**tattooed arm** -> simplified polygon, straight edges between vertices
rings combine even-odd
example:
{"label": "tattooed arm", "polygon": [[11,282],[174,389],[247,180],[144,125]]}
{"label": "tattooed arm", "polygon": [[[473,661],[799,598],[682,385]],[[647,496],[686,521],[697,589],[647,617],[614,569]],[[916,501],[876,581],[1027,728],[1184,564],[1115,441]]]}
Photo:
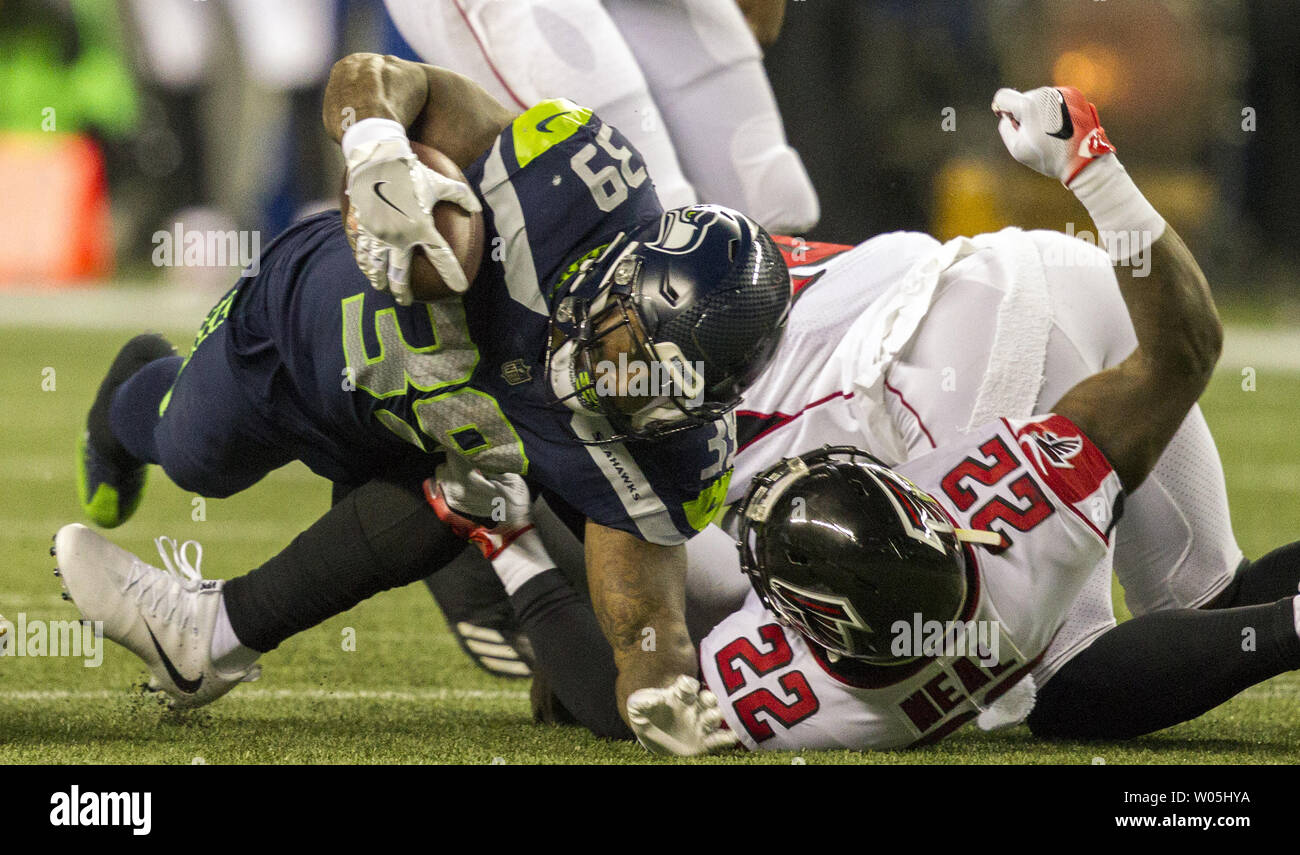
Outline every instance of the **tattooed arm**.
{"label": "tattooed arm", "polygon": [[630,534],[590,522],[586,526],[585,552],[592,603],[604,633],[612,647],[619,674],[616,687],[620,713],[626,719],[627,696],[640,688],[669,686],[680,674],[695,675],[699,668],[684,620],[686,559],[684,546],[668,547],[647,543]]}
{"label": "tattooed arm", "polygon": [[735,734],[721,727],[722,717],[712,693],[699,687],[697,658],[684,621],[686,561],[684,546],[669,547],[646,543],[626,533],[587,522],[586,547],[588,582],[597,618],[612,648],[618,673],[615,689],[620,713],[640,742],[650,753],[689,756],[719,752],[737,744]]}

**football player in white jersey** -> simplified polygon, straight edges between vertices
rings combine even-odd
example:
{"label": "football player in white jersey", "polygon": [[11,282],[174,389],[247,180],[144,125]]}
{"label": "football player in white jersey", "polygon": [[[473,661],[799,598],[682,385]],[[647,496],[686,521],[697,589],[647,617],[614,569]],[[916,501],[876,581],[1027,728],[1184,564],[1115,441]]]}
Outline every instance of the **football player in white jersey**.
{"label": "football player in white jersey", "polygon": [[[1021,720],[1039,692],[1029,725],[1042,735],[1123,737],[1163,727],[1202,713],[1255,682],[1300,665],[1293,547],[1238,570],[1217,457],[1195,403],[1216,357],[1220,332],[1202,278],[1190,256],[1120,167],[1091,107],[1074,90],[1045,88],[1026,94],[1002,90],[995,101],[1007,145],[1018,159],[1072,187],[1092,214],[1114,260],[1065,236],[1013,232],[943,245],[921,235],[885,236],[821,264],[835,249],[808,247],[785,340],[773,368],[746,393],[731,500],[744,493],[752,477],[781,459],[830,443],[864,446],[894,464],[922,490],[874,465],[836,455],[812,460],[823,485],[804,494],[802,467],[788,462],[761,480],[744,509],[756,535],[745,551],[758,591],[700,644],[702,673],[731,726],[750,747],[895,747],[935,740],[984,710],[988,726]],[[915,590],[872,577],[865,582],[896,597],[869,607],[846,570],[828,584],[797,575],[841,546],[805,534],[852,528],[853,518],[830,519],[816,507],[826,483],[893,499],[894,551],[909,543],[924,556],[929,538],[942,540],[949,571]],[[728,604],[737,561],[731,538],[717,532],[690,542],[695,597]],[[889,641],[920,641],[925,620],[960,620],[985,632],[961,651],[891,651]],[[1124,544],[1126,527],[1136,545],[1126,570],[1135,612],[1161,609],[1115,628],[1109,597],[1112,539]],[[527,535],[513,558],[512,533],[496,536],[496,566],[510,592],[546,563]],[[694,696],[695,686],[643,699],[645,722]],[[574,681],[536,651],[563,704]],[[963,529],[996,532],[999,545],[957,545]],[[1113,535],[1112,498],[1126,487],[1125,519]],[[1247,626],[1259,633],[1259,649],[1242,650]],[[1034,677],[995,705],[991,702],[1028,673]],[[850,567],[870,566],[853,540]],[[1169,506],[1184,518],[1180,527],[1165,525]],[[1208,604],[1239,607],[1209,611],[1178,607]],[[916,632],[888,635],[898,620]],[[1186,489],[1199,481],[1210,501]]]}
{"label": "football player in white jersey", "polygon": [[802,233],[815,225],[820,215],[817,197],[798,154],[787,143],[781,118],[762,64],[761,46],[775,40],[784,15],[784,0],[488,0],[384,0],[403,37],[426,62],[449,68],[473,79],[503,103],[522,110],[544,99],[564,96],[588,106],[626,134],[644,158],[662,203],[669,208],[705,201],[740,208],[771,231]]}

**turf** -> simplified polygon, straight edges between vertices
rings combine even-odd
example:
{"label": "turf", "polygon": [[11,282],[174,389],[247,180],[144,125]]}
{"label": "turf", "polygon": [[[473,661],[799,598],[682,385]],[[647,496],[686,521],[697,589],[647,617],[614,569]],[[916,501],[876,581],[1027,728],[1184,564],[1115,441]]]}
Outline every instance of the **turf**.
{"label": "turf", "polygon": [[[264,658],[265,676],[206,709],[187,714],[170,713],[137,689],[144,671],[129,653],[106,644],[101,667],[89,668],[73,657],[0,658],[0,763],[627,763],[652,761],[635,745],[601,742],[576,729],[531,724],[526,682],[495,679],[479,671],[459,652],[422,585],[385,594],[292,640]],[[0,612],[10,619],[74,620],[76,609],[61,600],[47,549],[57,527],[80,519],[72,476],[72,448],[104,367],[128,334],[93,330],[65,331],[27,327],[0,329],[0,438]],[[1258,686],[1196,721],[1128,743],[1050,743],[1034,740],[1024,728],[991,735],[967,730],[928,750],[870,755],[827,752],[744,754],[679,763],[1294,763],[1300,761],[1300,677],[1293,673]],[[1300,374],[1259,374],[1254,392],[1243,390],[1239,366],[1224,366],[1203,402],[1224,459],[1239,539],[1249,556],[1295,538],[1300,520],[1300,466],[1294,442]],[[278,471],[244,495],[195,507],[194,500],[155,471],[140,513],[110,536],[148,559],[157,534],[200,540],[206,548],[204,574],[212,578],[239,575],[274,552],[327,508],[329,491],[325,483],[297,465]],[[174,340],[187,341],[189,332],[175,331]]]}

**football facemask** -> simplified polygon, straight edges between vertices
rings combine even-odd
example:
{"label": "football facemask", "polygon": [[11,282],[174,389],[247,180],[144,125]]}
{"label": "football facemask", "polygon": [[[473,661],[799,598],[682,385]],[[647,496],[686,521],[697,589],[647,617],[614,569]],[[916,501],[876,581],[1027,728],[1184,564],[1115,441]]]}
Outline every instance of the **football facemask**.
{"label": "football facemask", "polygon": [[[583,263],[552,311],[546,369],[550,389],[559,403],[575,413],[607,419],[612,432],[598,432],[594,438],[577,437],[584,444],[601,444],[629,440],[650,440],[712,422],[728,413],[739,401],[739,395],[724,401],[707,401],[703,363],[690,363],[675,342],[656,342],[645,330],[632,297],[642,265],[637,242],[625,242],[620,235],[598,258]],[[576,295],[587,277],[603,269],[603,275],[594,288],[595,296],[587,300]]]}

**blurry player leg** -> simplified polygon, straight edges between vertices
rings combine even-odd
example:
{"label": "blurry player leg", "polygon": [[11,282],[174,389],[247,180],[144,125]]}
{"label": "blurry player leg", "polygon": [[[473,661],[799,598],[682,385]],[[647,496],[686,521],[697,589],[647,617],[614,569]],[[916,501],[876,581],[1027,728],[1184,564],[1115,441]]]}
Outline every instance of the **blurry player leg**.
{"label": "blurry player leg", "polygon": [[[157,403],[173,383],[181,361],[168,341],[160,336],[145,333],[130,340],[116,356],[100,386],[89,413],[85,430],[79,438],[77,453],[77,483],[81,505],[89,518],[102,527],[113,527],[127,520],[138,506],[147,476],[147,464],[155,458],[152,437],[157,421]],[[115,398],[127,387],[134,389],[133,396],[144,396],[143,419],[127,421],[119,419],[118,430],[114,431],[113,412]]]}
{"label": "blurry player leg", "polygon": [[[734,0],[665,0],[649,3],[638,0],[605,0],[606,9],[632,50],[664,118],[683,170],[702,201],[723,204],[740,209],[774,232],[802,233],[816,224],[820,216],[819,201],[798,154],[787,143],[781,118],[762,64],[760,49]],[[634,143],[641,147],[642,137],[629,134]]]}
{"label": "blurry player leg", "polygon": [[[308,0],[228,0],[228,6],[239,42],[241,55],[251,78],[265,91],[281,93],[288,102],[269,131],[284,138],[290,152],[288,173],[273,185],[274,196],[268,197],[263,221],[276,233],[308,205],[321,209],[335,207],[338,202],[321,202],[329,197],[338,180],[325,156],[327,149],[319,144],[321,97],[332,61],[337,57],[336,11],[334,4]],[[273,174],[279,165],[272,158],[285,156],[272,144],[261,156],[262,174]]]}
{"label": "blurry player leg", "polygon": [[505,75],[506,68],[498,64],[498,59],[506,63],[513,61],[511,56],[498,57],[491,44],[484,40],[488,36],[481,23],[476,23],[479,9],[486,0],[385,0],[385,7],[404,39],[424,62],[446,68],[471,78],[509,109],[523,112],[540,98],[524,85],[527,79],[521,76],[509,80]]}
{"label": "blurry player leg", "polygon": [[250,76],[260,85],[276,91],[315,87],[326,77],[335,55],[335,10],[331,4],[310,0],[226,0]]}
{"label": "blurry player leg", "polygon": [[196,4],[187,0],[131,0],[131,11],[141,43],[147,69],[155,80],[170,89],[184,89],[198,85],[206,65],[214,27],[213,12],[204,4]]}
{"label": "blurry player leg", "polygon": [[474,79],[507,106],[521,111],[546,98],[565,97],[594,110],[607,122],[621,130],[642,154],[664,208],[678,207],[696,202],[696,193],[686,181],[657,107],[628,45],[597,0],[385,0],[390,14],[404,37],[426,62],[445,67]]}
{"label": "blurry player leg", "polygon": [[[159,127],[155,131],[165,141],[167,132],[175,135],[174,144],[179,155],[163,180],[154,182],[156,214],[162,216],[211,203],[207,164],[202,103],[208,81],[207,73],[214,36],[218,30],[214,5],[186,0],[131,0],[129,8],[140,47],[140,77],[161,109],[153,119]],[[157,224],[150,221],[148,228],[152,230]]]}

